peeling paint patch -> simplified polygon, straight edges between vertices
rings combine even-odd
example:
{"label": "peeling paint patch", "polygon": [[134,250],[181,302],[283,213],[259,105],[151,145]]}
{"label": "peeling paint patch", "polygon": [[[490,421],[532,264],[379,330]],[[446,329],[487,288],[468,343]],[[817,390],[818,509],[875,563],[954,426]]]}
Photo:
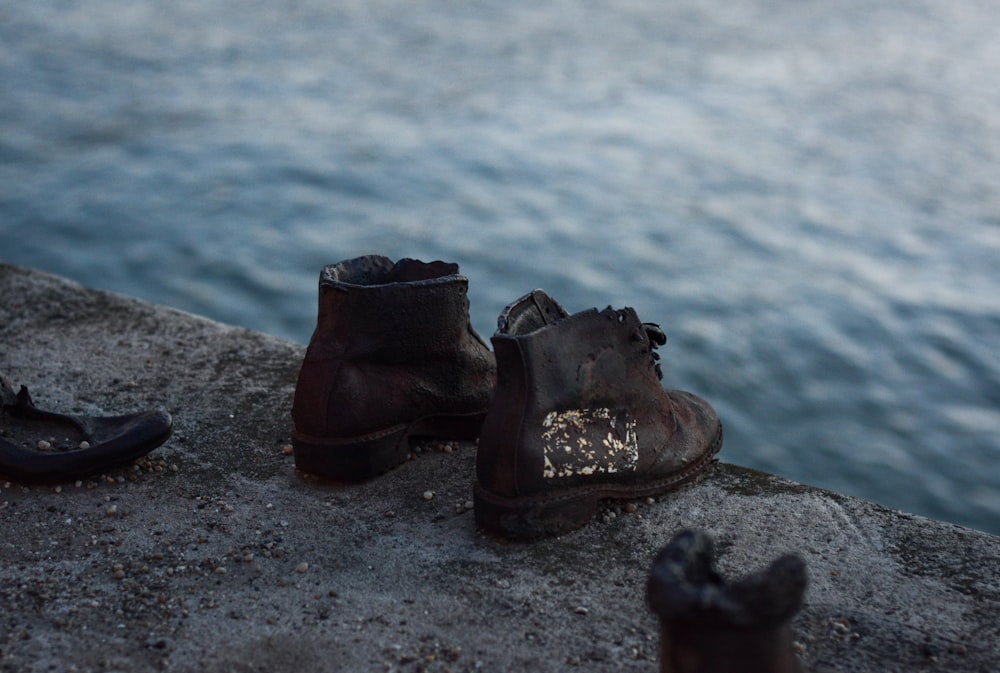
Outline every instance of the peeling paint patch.
{"label": "peeling paint patch", "polygon": [[627,412],[614,413],[609,408],[599,408],[549,412],[543,422],[542,441],[544,453],[543,475],[546,479],[603,473],[607,474],[635,470],[638,462],[638,451],[635,419]]}

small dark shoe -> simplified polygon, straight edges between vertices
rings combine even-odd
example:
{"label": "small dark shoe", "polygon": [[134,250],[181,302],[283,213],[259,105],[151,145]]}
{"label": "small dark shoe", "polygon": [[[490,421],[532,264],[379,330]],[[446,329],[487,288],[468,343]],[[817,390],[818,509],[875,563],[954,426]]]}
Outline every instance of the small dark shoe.
{"label": "small dark shoe", "polygon": [[711,540],[699,531],[685,530],[676,535],[654,560],[647,584],[647,601],[661,624],[661,673],[799,673],[801,668],[794,652],[790,621],[801,606],[807,583],[806,564],[796,555],[786,555],[776,560],[765,570],[751,574],[733,584],[726,584],[713,568],[713,550]]}
{"label": "small dark shoe", "polygon": [[[0,478],[21,483],[71,481],[98,474],[130,463],[148,453],[168,439],[172,431],[172,418],[167,412],[156,410],[118,416],[91,416],[60,414],[39,409],[35,406],[26,387],[22,385],[16,394],[9,381],[0,374],[0,395],[2,399],[3,435],[0,439]],[[11,441],[16,433],[21,441]]]}
{"label": "small dark shoe", "polygon": [[497,388],[480,436],[474,497],[476,519],[480,526],[508,537],[528,539],[567,532],[588,523],[602,498],[629,499],[663,494],[696,477],[711,461],[722,445],[721,423],[711,405],[693,394],[663,389],[656,348],[667,340],[657,325],[640,322],[633,309],[591,309],[571,316],[556,301],[538,289],[507,307],[499,317],[497,330],[492,339],[498,367]]}
{"label": "small dark shoe", "polygon": [[403,259],[396,263],[385,257],[372,255],[325,266],[320,276],[318,319],[299,374],[292,411],[294,455],[297,469],[329,479],[355,481],[376,476],[407,460],[410,436],[463,440],[477,438],[494,386],[496,369],[492,352],[470,325],[467,278],[458,274],[458,264]]}

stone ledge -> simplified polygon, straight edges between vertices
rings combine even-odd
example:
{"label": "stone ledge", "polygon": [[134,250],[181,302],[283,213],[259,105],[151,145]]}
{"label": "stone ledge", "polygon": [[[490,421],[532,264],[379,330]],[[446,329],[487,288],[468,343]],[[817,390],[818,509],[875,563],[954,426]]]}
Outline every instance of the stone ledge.
{"label": "stone ledge", "polygon": [[507,543],[477,531],[469,507],[476,449],[470,444],[428,444],[399,469],[363,485],[337,486],[302,478],[283,449],[289,442],[291,400],[303,346],[107,292],[96,291],[38,271],[0,264],[0,367],[15,383],[28,385],[38,406],[59,411],[110,414],[163,406],[175,416],[175,435],[138,466],[75,486],[29,487],[0,483],[4,535],[0,548],[0,671],[83,670],[176,671],[340,670],[657,671],[658,631],[642,595],[654,553],[682,526],[709,531],[720,550],[719,570],[728,577],[743,575],[790,551],[804,556],[811,577],[805,605],[792,626],[809,670],[876,671],[993,671],[1000,661],[1000,537],[919,517],[722,462],[694,485],[628,512],[610,508],[579,532],[532,544]]}

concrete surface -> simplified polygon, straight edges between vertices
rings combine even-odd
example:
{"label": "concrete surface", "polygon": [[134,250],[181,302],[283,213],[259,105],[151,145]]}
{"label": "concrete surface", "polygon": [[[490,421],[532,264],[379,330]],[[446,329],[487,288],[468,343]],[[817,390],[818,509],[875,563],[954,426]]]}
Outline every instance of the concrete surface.
{"label": "concrete surface", "polygon": [[728,464],[724,457],[701,482],[653,502],[640,502],[635,513],[610,507],[581,531],[531,545],[510,543],[477,532],[470,507],[475,446],[430,443],[399,469],[368,483],[348,486],[316,482],[297,474],[289,454],[290,406],[303,346],[132,299],[89,289],[41,272],[0,264],[0,367],[15,383],[28,385],[39,408],[104,415],[161,406],[175,415],[174,437],[136,466],[95,480],[52,488],[0,483],[0,671],[657,671],[658,625],[644,603],[644,584],[653,555],[680,527],[701,527],[714,537],[721,553],[719,568],[729,578],[763,566],[783,552],[796,551],[806,559],[811,580],[805,606],[793,623],[802,661],[811,670],[876,671],[996,671],[1000,660],[1000,538],[907,514]]}

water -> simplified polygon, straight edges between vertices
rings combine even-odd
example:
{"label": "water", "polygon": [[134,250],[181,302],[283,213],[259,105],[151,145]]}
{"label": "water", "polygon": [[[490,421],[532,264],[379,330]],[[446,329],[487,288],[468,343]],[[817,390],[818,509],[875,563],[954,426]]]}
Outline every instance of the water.
{"label": "water", "polygon": [[299,2],[40,0],[0,5],[0,258],[305,343],[315,322],[316,279],[323,264],[367,253],[457,261],[469,277],[474,326],[489,336],[500,308],[531,288],[545,287],[569,309],[629,305],[667,330],[665,383],[701,393],[716,405],[728,429],[722,458],[918,513],[1000,534],[1000,269],[1000,5],[986,2],[676,2],[437,2],[428,6],[386,2]]}

